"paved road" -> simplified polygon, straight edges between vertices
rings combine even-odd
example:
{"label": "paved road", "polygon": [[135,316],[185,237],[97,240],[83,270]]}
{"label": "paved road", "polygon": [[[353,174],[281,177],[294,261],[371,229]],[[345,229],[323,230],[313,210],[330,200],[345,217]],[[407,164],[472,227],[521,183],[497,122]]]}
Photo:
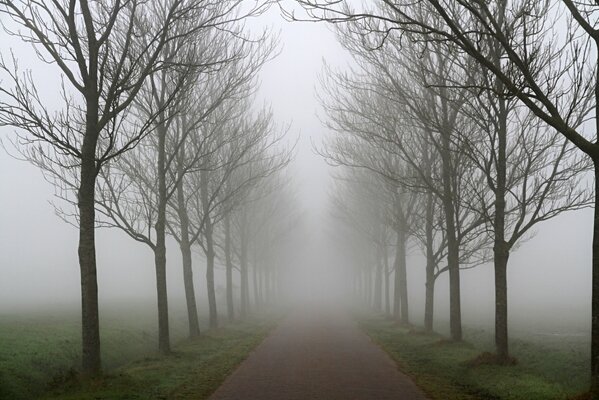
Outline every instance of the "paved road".
{"label": "paved road", "polygon": [[398,371],[393,361],[363,333],[358,328],[347,316],[331,310],[316,313],[306,310],[292,314],[252,353],[212,396],[211,400],[423,400],[427,399],[408,377]]}

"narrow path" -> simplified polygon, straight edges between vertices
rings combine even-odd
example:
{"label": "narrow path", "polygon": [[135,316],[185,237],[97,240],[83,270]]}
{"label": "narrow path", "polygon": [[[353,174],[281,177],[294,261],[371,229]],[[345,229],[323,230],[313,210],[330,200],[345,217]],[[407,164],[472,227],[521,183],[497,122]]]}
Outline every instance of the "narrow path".
{"label": "narrow path", "polygon": [[427,399],[408,377],[400,372],[393,361],[361,331],[347,315],[336,312],[320,310],[317,315],[308,311],[298,312],[287,318],[239,367],[212,396],[210,400],[393,400],[423,400]]}

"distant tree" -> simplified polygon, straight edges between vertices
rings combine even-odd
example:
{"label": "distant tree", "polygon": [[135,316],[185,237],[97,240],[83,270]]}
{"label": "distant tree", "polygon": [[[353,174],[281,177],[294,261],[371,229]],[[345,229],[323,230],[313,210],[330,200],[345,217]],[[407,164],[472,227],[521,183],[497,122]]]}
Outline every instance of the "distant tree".
{"label": "distant tree", "polygon": [[[425,56],[409,58],[414,65],[409,68],[397,59],[405,50],[394,49],[386,53],[366,52],[359,36],[353,37],[349,29],[343,37],[343,44],[352,52],[358,65],[357,69],[344,73],[328,72],[323,84],[325,95],[323,99],[328,118],[325,123],[339,135],[340,139],[326,155],[335,162],[375,171],[405,190],[433,194],[437,200],[444,220],[442,227],[444,240],[440,244],[447,248],[447,252],[434,252],[430,256],[447,257],[447,268],[440,268],[438,273],[450,271],[450,316],[453,340],[461,340],[461,311],[459,270],[467,264],[471,266],[481,263],[472,257],[484,243],[477,240],[484,221],[469,209],[473,192],[466,187],[480,184],[480,180],[471,179],[472,163],[463,155],[457,138],[466,121],[447,95],[431,92],[421,73],[423,64],[431,63],[445,72],[435,76],[444,77],[437,85],[446,85],[449,74],[448,64]],[[428,274],[432,281],[426,281],[432,292],[437,274]],[[423,161],[437,159],[434,171],[432,164]],[[429,270],[439,263],[429,260]],[[419,209],[423,206],[424,201],[419,201]],[[344,136],[356,137],[350,141]],[[427,237],[419,234],[420,240]],[[435,241],[434,235],[429,239]]]}
{"label": "distant tree", "polygon": [[[251,214],[251,204],[268,195],[272,189],[268,185],[288,164],[292,160],[293,149],[278,148],[289,129],[275,126],[270,109],[265,109],[253,115],[249,109],[246,115],[238,120],[239,141],[231,143],[231,147],[245,149],[227,176],[227,181],[213,192],[220,206],[214,213],[217,221],[222,222],[220,234],[226,271],[226,294],[228,319],[234,319],[233,291],[233,274],[235,259],[238,260],[236,269],[240,272],[240,316],[245,318],[250,308],[249,279],[250,255],[254,227],[252,222],[255,216]],[[260,255],[254,250],[255,258]]]}
{"label": "distant tree", "polygon": [[[265,58],[254,56],[263,54],[252,50],[262,41],[253,42],[236,26],[238,20],[260,12],[261,8],[249,10],[250,14],[244,14],[222,2],[218,7],[207,10],[204,21],[197,19],[192,24],[205,24],[205,29],[196,29],[197,35],[191,40],[187,35],[180,38],[186,42],[168,49],[165,56],[173,67],[162,71],[151,81],[147,91],[142,91],[134,103],[140,118],[147,118],[155,108],[162,110],[153,125],[153,131],[137,148],[113,163],[103,178],[99,210],[106,218],[106,225],[120,228],[134,239],[146,244],[153,250],[155,257],[159,323],[159,350],[164,353],[170,352],[166,274],[166,255],[167,215],[169,204],[186,173],[201,168],[213,149],[205,149],[207,143],[223,141],[221,132],[210,128],[210,119],[216,114],[223,116],[221,109],[224,103],[247,92],[257,70],[253,65],[261,65]],[[190,335],[197,335],[200,330],[189,308],[190,322]],[[168,107],[164,107],[165,98],[176,98]],[[188,79],[177,79],[181,69]],[[180,157],[186,146],[189,157]],[[181,159],[185,165],[177,164]],[[190,260],[183,255],[184,262]]]}

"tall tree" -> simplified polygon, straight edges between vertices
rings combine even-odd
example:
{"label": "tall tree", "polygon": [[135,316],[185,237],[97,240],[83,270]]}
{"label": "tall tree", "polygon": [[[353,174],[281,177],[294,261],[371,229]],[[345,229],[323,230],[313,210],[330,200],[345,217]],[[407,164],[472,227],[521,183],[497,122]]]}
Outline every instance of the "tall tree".
{"label": "tall tree", "polygon": [[[44,62],[55,65],[63,80],[62,91],[62,108],[55,112],[49,109],[41,95],[32,73],[20,73],[17,60],[0,60],[0,70],[6,80],[0,89],[3,98],[0,102],[0,124],[13,126],[26,133],[17,140],[24,145],[23,152],[26,158],[46,171],[58,185],[63,186],[65,180],[74,176],[76,180],[66,185],[76,202],[79,233],[78,253],[81,277],[82,333],[82,370],[85,375],[97,375],[101,370],[97,276],[95,240],[95,216],[96,179],[106,163],[132,148],[150,131],[155,115],[146,120],[131,123],[126,130],[120,129],[124,116],[149,77],[166,67],[161,56],[165,48],[176,38],[193,34],[193,30],[181,30],[195,15],[200,2],[191,0],[90,2],[85,0],[43,2],[2,0],[0,4],[0,13],[5,17],[7,33],[33,45],[37,56]],[[70,171],[69,177],[64,176],[65,168]]]}

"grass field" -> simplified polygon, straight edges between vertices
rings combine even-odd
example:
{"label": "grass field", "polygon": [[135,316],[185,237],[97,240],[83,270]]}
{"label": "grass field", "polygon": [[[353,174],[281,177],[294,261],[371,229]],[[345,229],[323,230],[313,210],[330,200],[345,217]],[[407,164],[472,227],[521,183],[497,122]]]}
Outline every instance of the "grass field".
{"label": "grass field", "polygon": [[590,359],[586,345],[583,341],[558,340],[553,337],[541,338],[535,335],[526,336],[522,335],[511,341],[511,351],[518,361],[516,366],[478,365],[474,366],[469,362],[485,351],[492,351],[493,336],[487,331],[465,329],[465,343],[452,343],[445,341],[438,335],[426,335],[413,330],[399,327],[392,322],[379,317],[360,317],[360,324],[373,340],[381,346],[398,364],[401,370],[412,376],[416,383],[434,400],[550,400],[567,399],[580,394],[588,388]]}
{"label": "grass field", "polygon": [[173,314],[171,321],[172,341],[175,345],[173,356],[161,357],[156,355],[157,338],[154,313],[152,309],[135,306],[127,308],[122,306],[104,310],[101,322],[102,354],[106,378],[101,381],[79,383],[76,379],[76,370],[80,361],[80,326],[78,314],[71,311],[28,313],[17,315],[0,315],[0,399],[14,400],[42,398],[71,399],[185,399],[188,392],[193,394],[193,399],[201,399],[213,391],[224,378],[266,334],[272,325],[272,320],[265,317],[250,322],[228,325],[218,330],[207,332],[195,341],[185,340],[186,326],[184,315]]}

